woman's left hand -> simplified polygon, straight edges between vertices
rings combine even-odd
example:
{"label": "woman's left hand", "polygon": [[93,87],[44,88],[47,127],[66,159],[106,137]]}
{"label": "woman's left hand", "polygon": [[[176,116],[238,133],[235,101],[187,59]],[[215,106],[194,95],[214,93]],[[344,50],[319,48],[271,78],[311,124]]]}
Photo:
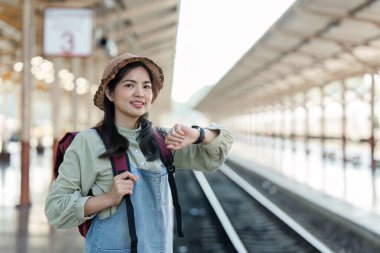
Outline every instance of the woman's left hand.
{"label": "woman's left hand", "polygon": [[195,129],[181,124],[175,124],[168,134],[167,139],[166,137],[165,142],[168,148],[172,150],[176,150],[181,149],[187,146],[188,145],[193,144],[199,137],[200,133],[199,129]]}

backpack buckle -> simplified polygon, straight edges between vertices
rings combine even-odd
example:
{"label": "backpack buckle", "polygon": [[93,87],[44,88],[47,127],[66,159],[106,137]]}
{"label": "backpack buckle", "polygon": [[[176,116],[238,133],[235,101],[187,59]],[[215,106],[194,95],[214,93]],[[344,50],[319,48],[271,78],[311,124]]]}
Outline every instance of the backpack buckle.
{"label": "backpack buckle", "polygon": [[168,172],[173,173],[175,172],[175,166],[173,165],[169,165],[167,168]]}

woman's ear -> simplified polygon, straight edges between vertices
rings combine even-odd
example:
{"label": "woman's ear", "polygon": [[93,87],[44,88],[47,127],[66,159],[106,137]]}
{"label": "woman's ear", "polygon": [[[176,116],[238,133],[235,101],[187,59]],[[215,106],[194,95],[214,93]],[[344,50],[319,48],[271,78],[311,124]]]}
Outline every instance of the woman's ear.
{"label": "woman's ear", "polygon": [[113,93],[111,93],[108,86],[105,88],[105,94],[109,101],[110,100],[112,103],[113,101]]}

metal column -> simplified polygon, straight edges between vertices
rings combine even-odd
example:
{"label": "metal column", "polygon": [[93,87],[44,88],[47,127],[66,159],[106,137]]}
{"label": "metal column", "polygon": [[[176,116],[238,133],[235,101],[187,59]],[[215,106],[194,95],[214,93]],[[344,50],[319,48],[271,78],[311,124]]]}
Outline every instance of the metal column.
{"label": "metal column", "polygon": [[[56,58],[52,61],[54,62],[55,70],[55,78],[51,88],[52,108],[52,115],[53,137],[53,163],[54,165],[55,154],[58,142],[61,136],[61,130],[59,122],[60,122],[61,114],[61,96],[60,79],[58,75],[59,70],[63,68],[64,63],[62,58]],[[53,172],[52,175],[53,177]]]}
{"label": "metal column", "polygon": [[346,165],[347,161],[346,152],[346,138],[347,140],[346,131],[346,126],[347,122],[346,113],[346,103],[347,105],[346,98],[346,92],[347,88],[345,80],[342,80],[341,82],[342,90],[341,97],[342,115],[342,119],[341,117],[342,122],[341,127],[342,127],[341,131],[342,131],[341,135],[342,143],[342,161],[344,182],[343,187],[344,196],[346,196],[347,192],[347,180]]}
{"label": "metal column", "polygon": [[377,205],[377,196],[375,180],[376,168],[375,149],[376,145],[375,132],[375,83],[375,74],[371,72],[371,78],[370,109],[370,113],[371,111],[370,118],[370,139],[369,137],[370,151],[371,166],[372,176],[372,184],[373,198],[372,200],[373,206]]}
{"label": "metal column", "polygon": [[28,206],[32,203],[30,202],[29,181],[30,152],[30,137],[31,115],[31,110],[32,78],[30,70],[31,68],[31,50],[34,43],[32,43],[32,29],[30,29],[30,23],[32,19],[32,0],[24,0],[23,9],[23,75],[21,103],[21,185],[20,206]]}
{"label": "metal column", "polygon": [[76,88],[77,87],[76,82],[81,72],[81,59],[78,57],[73,57],[72,60],[72,71],[75,77],[74,84],[74,88],[71,94],[72,98],[72,108],[71,106],[72,112],[72,119],[73,131],[77,131],[78,129],[78,111],[79,109],[78,104],[79,104],[77,91]]}
{"label": "metal column", "polygon": [[305,153],[308,155],[310,153],[309,146],[309,112],[307,105],[308,99],[307,92],[305,92],[304,95],[304,105],[303,105],[305,112],[305,146]]}
{"label": "metal column", "polygon": [[324,86],[320,86],[321,99],[320,103],[321,111],[320,128],[320,133],[321,147],[321,151],[322,157],[324,156],[325,152],[325,113],[324,96],[325,96],[324,91]]}

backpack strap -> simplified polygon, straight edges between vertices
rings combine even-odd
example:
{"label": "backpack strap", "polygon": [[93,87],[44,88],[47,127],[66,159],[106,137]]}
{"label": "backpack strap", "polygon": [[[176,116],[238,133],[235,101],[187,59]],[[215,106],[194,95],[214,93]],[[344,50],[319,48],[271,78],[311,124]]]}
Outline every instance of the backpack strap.
{"label": "backpack strap", "polygon": [[[134,212],[134,210],[130,196],[131,195],[125,195],[124,197],[126,205],[129,232],[130,236],[131,244],[131,253],[137,253],[137,247],[138,239],[136,231]],[[113,174],[115,176],[120,174],[126,171],[130,171],[130,164],[127,152],[126,151],[125,155],[114,156],[110,156],[109,158],[111,162]],[[103,128],[97,127],[95,129],[102,140],[106,148],[108,148],[108,143],[103,132]]]}
{"label": "backpack strap", "polygon": [[67,149],[77,134],[79,132],[68,132],[60,139],[57,145],[57,148],[55,152],[54,166],[53,171],[53,179],[57,178],[59,173],[58,172],[59,167],[60,165],[63,161],[64,155]]}
{"label": "backpack strap", "polygon": [[168,175],[168,179],[171,192],[173,201],[173,205],[175,209],[177,225],[177,233],[179,237],[184,237],[184,235],[182,229],[182,225],[181,208],[179,203],[177,189],[174,176],[175,171],[174,160],[173,156],[171,152],[167,147],[165,143],[165,139],[163,135],[157,130],[153,128],[153,132],[158,145],[161,160],[167,169]]}

